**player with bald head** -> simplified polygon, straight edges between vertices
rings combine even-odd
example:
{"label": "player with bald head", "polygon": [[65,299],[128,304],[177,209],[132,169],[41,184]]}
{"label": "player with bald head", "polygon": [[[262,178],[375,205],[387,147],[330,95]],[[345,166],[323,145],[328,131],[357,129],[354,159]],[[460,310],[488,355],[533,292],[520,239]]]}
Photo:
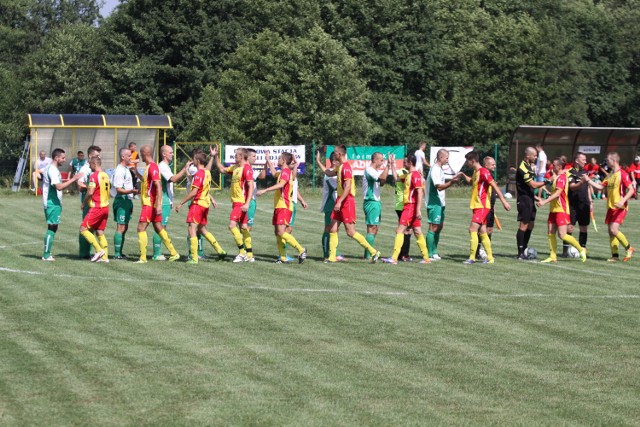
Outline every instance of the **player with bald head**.
{"label": "player with bald head", "polygon": [[522,260],[526,260],[525,251],[528,245],[535,221],[537,209],[535,204],[536,198],[534,190],[544,187],[545,183],[536,181],[535,164],[537,157],[537,150],[532,147],[526,147],[524,154],[524,158],[518,166],[516,173],[517,206],[519,226],[516,236],[518,251],[517,259]]}
{"label": "player with bald head", "polygon": [[[160,149],[161,160],[158,166],[161,178],[162,194],[162,228],[166,229],[173,205],[174,197],[173,185],[185,176],[189,167],[193,163],[189,160],[182,169],[178,173],[174,175],[170,165],[173,161],[174,155],[173,147],[169,145],[163,145]],[[162,239],[156,231],[153,237],[153,255],[152,259],[155,261],[162,261],[167,259],[162,253]]]}
{"label": "player with bald head", "polygon": [[443,168],[443,166],[448,164],[449,158],[449,152],[445,149],[439,149],[436,155],[436,159],[433,164],[427,177],[425,203],[426,204],[429,227],[426,239],[428,251],[431,256],[431,260],[436,261],[441,259],[437,248],[441,231],[443,229],[445,217],[445,190],[450,187],[453,183],[458,181],[460,174],[456,174],[452,179],[447,182]]}
{"label": "player with bald head", "polygon": [[162,224],[162,204],[163,194],[160,171],[158,166],[153,160],[153,148],[149,145],[143,145],[140,150],[140,154],[141,160],[147,165],[141,179],[140,200],[141,198],[142,206],[138,227],[138,236],[140,252],[140,258],[138,263],[147,263],[147,248],[148,240],[146,232],[149,223],[152,223],[154,229],[170,252],[169,262],[178,260],[180,256],[175,249],[168,234]]}

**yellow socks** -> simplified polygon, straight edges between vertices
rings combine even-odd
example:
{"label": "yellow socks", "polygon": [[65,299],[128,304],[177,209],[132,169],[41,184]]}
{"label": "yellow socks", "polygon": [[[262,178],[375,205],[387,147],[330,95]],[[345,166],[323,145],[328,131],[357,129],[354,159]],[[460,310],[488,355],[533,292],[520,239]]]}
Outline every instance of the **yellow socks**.
{"label": "yellow socks", "polygon": [[353,239],[357,241],[361,246],[372,254],[376,254],[376,249],[369,244],[366,239],[363,235],[357,232],[352,236],[354,238]]}
{"label": "yellow socks", "polygon": [[287,254],[286,256],[285,242],[281,236],[276,235],[276,244],[279,255],[281,260],[286,261],[286,260]]}
{"label": "yellow socks", "polygon": [[[421,235],[416,236],[416,243],[418,246],[420,250],[424,260],[428,260],[429,258],[429,254],[426,242],[425,236],[423,234],[419,234]],[[395,248],[395,241],[394,243],[394,250]]]}
{"label": "yellow socks", "polygon": [[628,249],[630,245],[626,237],[623,233],[619,231],[616,236],[617,239],[622,246],[626,249]]}
{"label": "yellow socks", "polygon": [[287,243],[295,249],[300,253],[305,249],[299,244],[295,238],[295,237],[290,234],[285,232],[282,236],[282,240],[286,243]]}
{"label": "yellow socks", "polygon": [[191,237],[189,238],[190,248],[191,262],[198,262],[198,238],[196,237]]}
{"label": "yellow socks", "polygon": [[582,251],[583,249],[580,245],[578,241],[572,236],[568,234],[567,234],[563,237],[562,238],[563,242],[564,242],[571,245],[577,249],[578,251]]}
{"label": "yellow socks", "polygon": [[615,236],[610,236],[610,245],[612,256],[617,258],[619,255],[618,249],[619,241],[617,237]]}
{"label": "yellow socks", "polygon": [[332,262],[336,262],[336,256],[338,244],[339,244],[338,234],[337,232],[335,233],[329,233],[329,256],[328,260]]}
{"label": "yellow socks", "polygon": [[85,238],[88,243],[92,245],[96,252],[103,250],[101,246],[98,242],[92,232],[88,230],[86,230],[80,233]]}
{"label": "yellow socks", "polygon": [[239,250],[239,254],[244,255],[246,255],[246,252],[243,241],[243,237],[240,231],[237,227],[232,227],[230,231],[237,246]]}
{"label": "yellow socks", "polygon": [[108,260],[108,242],[105,236],[103,235],[99,235],[98,237],[98,241],[100,245],[104,251],[104,254],[102,258],[104,260]]}
{"label": "yellow socks", "polygon": [[492,260],[493,258],[491,241],[487,233],[483,233],[485,234],[479,234],[479,240],[480,242],[483,246],[487,255],[487,260]]}
{"label": "yellow socks", "polygon": [[223,252],[225,252],[224,251],[213,235],[209,232],[208,232],[202,236],[211,244],[215,251],[219,254]]}
{"label": "yellow socks", "polygon": [[172,256],[178,255],[177,254],[177,252],[173,246],[170,239],[168,234],[165,229],[163,229],[157,234],[161,237],[162,241],[169,251],[171,255]]}
{"label": "yellow socks", "polygon": [[247,252],[247,256],[251,258],[252,256],[253,258],[252,245],[252,238],[249,230],[247,229],[241,229],[241,233],[243,237],[243,241],[244,247]]}
{"label": "yellow socks", "polygon": [[392,259],[396,261],[397,261],[404,242],[404,234],[402,233],[397,233],[394,240],[394,245]]}
{"label": "yellow socks", "polygon": [[469,259],[470,259],[475,261],[478,244],[479,241],[477,232],[470,232],[470,254]]}
{"label": "yellow socks", "polygon": [[556,234],[548,234],[548,238],[550,251],[550,258],[555,259],[553,260],[557,259],[557,243]]}
{"label": "yellow socks", "polygon": [[148,239],[146,231],[141,231],[143,232],[138,232],[138,240],[140,252],[140,259],[142,260],[146,260],[147,256],[147,249]]}

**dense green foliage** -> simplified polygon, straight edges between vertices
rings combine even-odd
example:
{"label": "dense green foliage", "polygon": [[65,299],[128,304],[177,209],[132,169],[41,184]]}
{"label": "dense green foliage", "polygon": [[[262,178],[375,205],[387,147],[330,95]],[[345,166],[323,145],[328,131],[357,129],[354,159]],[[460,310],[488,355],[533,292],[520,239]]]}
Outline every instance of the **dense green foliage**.
{"label": "dense green foliage", "polygon": [[25,130],[24,121],[28,112],[59,113],[125,113],[170,114],[176,126],[173,138],[206,140],[212,138],[270,144],[317,141],[323,143],[413,144],[425,138],[442,145],[473,144],[482,148],[504,143],[517,124],[640,126],[640,26],[640,0],[573,0],[565,3],[552,0],[370,0],[365,2],[297,0],[259,1],[237,0],[129,0],[121,4],[108,19],[99,18],[97,0],[0,0],[0,144],[0,159],[14,158]]}

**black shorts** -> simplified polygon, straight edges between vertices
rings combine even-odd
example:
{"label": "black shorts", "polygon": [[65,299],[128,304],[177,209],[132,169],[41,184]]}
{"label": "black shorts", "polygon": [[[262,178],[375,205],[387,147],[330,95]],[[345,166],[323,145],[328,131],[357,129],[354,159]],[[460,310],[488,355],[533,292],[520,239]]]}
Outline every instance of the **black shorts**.
{"label": "black shorts", "polygon": [[535,221],[537,209],[536,208],[534,199],[524,196],[519,196],[517,199],[517,209],[518,213],[517,220],[526,223]]}
{"label": "black shorts", "polygon": [[587,204],[581,203],[583,204],[571,205],[570,206],[570,220],[572,225],[576,225],[577,222],[581,226],[588,226],[590,223],[590,204],[586,203]]}
{"label": "black shorts", "polygon": [[486,218],[486,227],[489,228],[493,228],[495,223],[495,219],[494,208],[491,208]]}
{"label": "black shorts", "polygon": [[396,212],[399,220],[401,218],[403,210],[396,210]]}

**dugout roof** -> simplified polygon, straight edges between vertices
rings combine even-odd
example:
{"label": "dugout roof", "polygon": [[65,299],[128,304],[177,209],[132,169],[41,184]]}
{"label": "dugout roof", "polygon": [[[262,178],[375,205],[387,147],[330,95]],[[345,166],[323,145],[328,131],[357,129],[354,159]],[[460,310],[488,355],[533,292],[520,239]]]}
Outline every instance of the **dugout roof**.
{"label": "dugout roof", "polygon": [[520,125],[516,128],[511,137],[509,155],[509,167],[516,167],[523,156],[525,148],[541,143],[549,161],[564,154],[571,161],[575,153],[579,151],[585,153],[588,159],[595,157],[599,163],[603,160],[608,152],[617,152],[620,156],[622,164],[630,165],[638,152],[640,140],[640,128],[609,128],[587,127],[560,127]]}
{"label": "dugout roof", "polygon": [[[49,156],[54,148],[61,148],[66,151],[68,162],[76,156],[77,150],[85,151],[91,145],[99,145],[102,149],[103,168],[107,169],[114,168],[118,163],[118,150],[132,142],[136,142],[138,149],[143,145],[151,145],[157,154],[160,145],[166,144],[166,131],[173,128],[170,117],[165,115],[108,115],[76,114],[28,114],[31,141],[30,148],[30,172],[40,150],[45,150]],[[62,170],[66,171],[69,163]]]}

